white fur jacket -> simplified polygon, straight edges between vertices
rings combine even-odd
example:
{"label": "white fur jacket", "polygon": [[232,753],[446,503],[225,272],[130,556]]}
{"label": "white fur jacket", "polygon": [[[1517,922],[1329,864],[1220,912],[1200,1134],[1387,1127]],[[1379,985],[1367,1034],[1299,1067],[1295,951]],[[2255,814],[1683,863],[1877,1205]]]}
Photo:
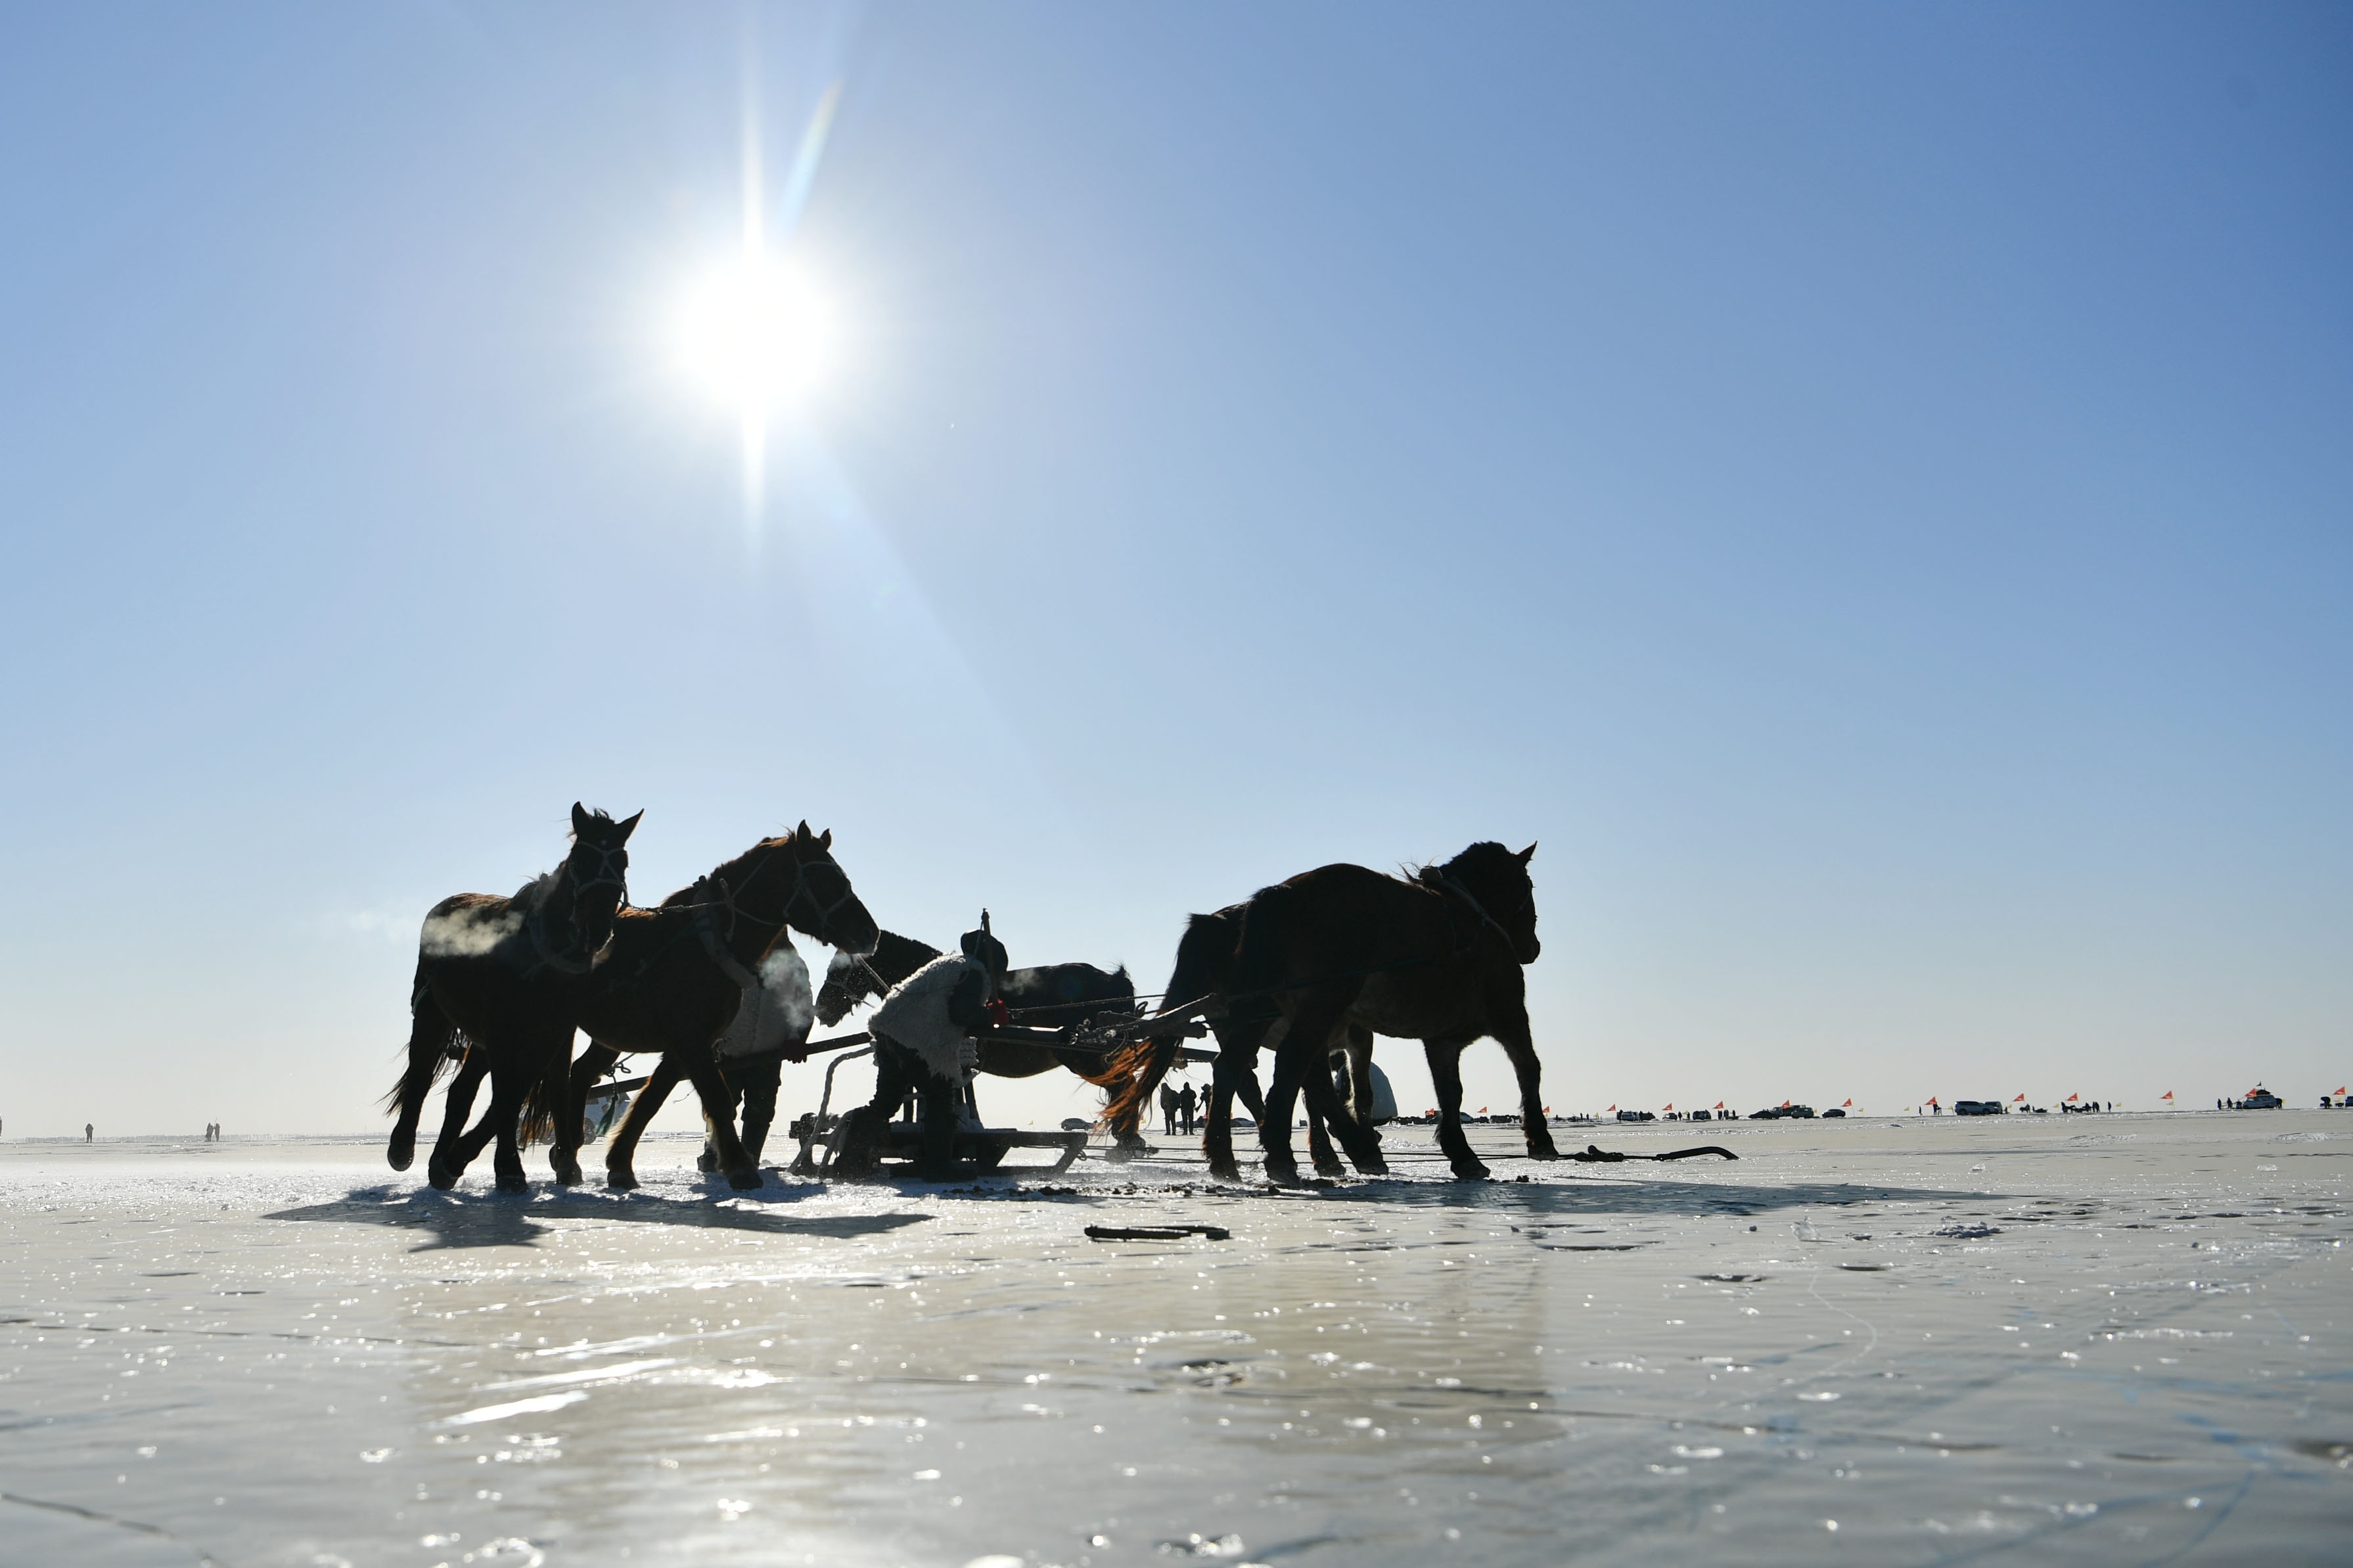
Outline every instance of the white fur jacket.
{"label": "white fur jacket", "polygon": [[715,1043],[715,1053],[723,1059],[773,1050],[784,1045],[797,1047],[807,1041],[815,1016],[808,968],[787,940],[780,940],[754,971],[762,984],[757,990],[744,990],[733,1023]]}
{"label": "white fur jacket", "polygon": [[987,966],[960,954],[947,954],[932,961],[891,991],[870,1018],[869,1031],[916,1052],[933,1075],[955,1083],[977,1057],[964,1027],[954,1021],[947,1011],[950,995],[969,974],[981,975],[984,996],[994,995]]}

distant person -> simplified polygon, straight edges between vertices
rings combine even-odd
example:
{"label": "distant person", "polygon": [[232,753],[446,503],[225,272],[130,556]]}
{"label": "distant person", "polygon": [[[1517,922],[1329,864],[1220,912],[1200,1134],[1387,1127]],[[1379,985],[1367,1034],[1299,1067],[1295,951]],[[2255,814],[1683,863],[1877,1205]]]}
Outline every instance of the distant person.
{"label": "distant person", "polygon": [[1174,1087],[1164,1082],[1159,1090],[1160,1104],[1163,1112],[1166,1134],[1171,1137],[1178,1136],[1181,1101]]}
{"label": "distant person", "polygon": [[94,1123],[85,1123],[85,1143],[94,1142]]}
{"label": "distant person", "polygon": [[1183,1134],[1188,1137],[1194,1134],[1196,1127],[1196,1118],[1199,1103],[1199,1099],[1197,1089],[1188,1082],[1178,1096],[1180,1118]]}

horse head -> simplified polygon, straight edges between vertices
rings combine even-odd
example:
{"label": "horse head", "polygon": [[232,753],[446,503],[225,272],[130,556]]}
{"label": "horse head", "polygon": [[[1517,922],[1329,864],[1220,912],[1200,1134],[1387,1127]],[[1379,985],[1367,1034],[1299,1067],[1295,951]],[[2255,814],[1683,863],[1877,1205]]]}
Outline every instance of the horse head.
{"label": "horse head", "polygon": [[1483,842],[1473,845],[1439,868],[1440,883],[1451,882],[1475,900],[1480,911],[1502,931],[1521,965],[1532,964],[1540,955],[1533,884],[1527,868],[1537,847],[1533,843],[1523,851],[1512,852],[1500,843]]}
{"label": "horse head", "polygon": [[864,954],[838,951],[828,965],[826,980],[816,999],[818,1019],[824,1026],[831,1027],[865,1000],[880,996],[940,955],[939,951],[917,940],[886,930],[881,931],[871,953]]}
{"label": "horse head", "polygon": [[611,934],[617,911],[627,897],[628,842],[643,812],[617,822],[602,810],[589,811],[577,802],[572,808],[573,845],[562,867],[563,879],[570,892],[569,921],[582,953],[593,955],[603,949]]}
{"label": "horse head", "polygon": [[753,879],[775,874],[780,880],[762,899],[780,899],[776,923],[788,926],[840,952],[860,957],[873,952],[879,941],[881,929],[856,895],[847,876],[831,857],[832,833],[814,834],[804,820],[792,834],[764,841],[737,864],[759,860],[757,868],[747,868],[737,888],[747,889]]}

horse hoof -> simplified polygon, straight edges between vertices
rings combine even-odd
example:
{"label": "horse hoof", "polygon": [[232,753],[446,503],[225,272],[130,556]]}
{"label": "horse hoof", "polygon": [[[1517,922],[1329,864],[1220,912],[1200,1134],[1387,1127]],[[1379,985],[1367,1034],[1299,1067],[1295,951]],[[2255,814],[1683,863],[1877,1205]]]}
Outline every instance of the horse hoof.
{"label": "horse hoof", "polygon": [[1302,1184],[1298,1170],[1295,1164],[1280,1164],[1269,1161],[1264,1167],[1264,1173],[1269,1182],[1281,1186],[1297,1186]]}
{"label": "horse hoof", "polygon": [[1469,1163],[1456,1165],[1453,1170],[1455,1179],[1467,1182],[1487,1180],[1491,1174],[1490,1169],[1482,1163],[1473,1162]]}
{"label": "horse hoof", "polygon": [[1357,1168],[1360,1174],[1376,1176],[1388,1174],[1388,1169],[1384,1159],[1377,1157],[1374,1157],[1367,1161],[1358,1163]]}
{"label": "horse hoof", "polygon": [[1345,1178],[1348,1173],[1345,1165],[1337,1162],[1316,1162],[1314,1168],[1319,1177],[1336,1179]]}
{"label": "horse hoof", "polygon": [[1223,1163],[1211,1163],[1208,1173],[1213,1180],[1233,1183],[1238,1183],[1243,1180],[1238,1165],[1230,1162]]}
{"label": "horse hoof", "polygon": [[1533,1160],[1543,1161],[1557,1161],[1565,1158],[1556,1146],[1548,1142],[1540,1146],[1531,1145],[1528,1151],[1528,1157]]}
{"label": "horse hoof", "polygon": [[764,1184],[764,1178],[757,1169],[727,1173],[730,1188],[739,1191],[748,1191],[761,1188]]}
{"label": "horse hoof", "polygon": [[531,1189],[529,1181],[524,1177],[501,1175],[497,1178],[496,1188],[499,1192],[508,1194],[528,1194]]}
{"label": "horse hoof", "polygon": [[637,1189],[639,1184],[631,1171],[608,1169],[606,1184],[609,1190],[625,1191]]}
{"label": "horse hoof", "polygon": [[387,1149],[387,1162],[394,1171],[406,1171],[412,1165],[414,1157],[414,1140],[395,1138]]}
{"label": "horse hoof", "polygon": [[706,1174],[716,1173],[719,1168],[719,1163],[715,1155],[707,1151],[697,1157],[696,1167],[699,1172]]}
{"label": "horse hoof", "polygon": [[451,1171],[438,1165],[428,1165],[428,1183],[436,1190],[448,1191],[455,1188],[459,1179],[459,1173]]}
{"label": "horse hoof", "polygon": [[582,1169],[575,1161],[554,1167],[554,1180],[557,1185],[577,1185],[584,1180]]}

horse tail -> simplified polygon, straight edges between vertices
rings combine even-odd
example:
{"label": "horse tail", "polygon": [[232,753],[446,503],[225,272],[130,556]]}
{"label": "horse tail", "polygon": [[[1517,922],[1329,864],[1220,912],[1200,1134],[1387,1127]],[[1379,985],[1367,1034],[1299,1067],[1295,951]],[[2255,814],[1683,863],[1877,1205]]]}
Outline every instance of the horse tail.
{"label": "horse tail", "polygon": [[518,1145],[526,1147],[553,1141],[556,1116],[555,1096],[548,1094],[548,1079],[543,1077],[533,1080],[525,1096],[519,1116],[517,1132]]}
{"label": "horse tail", "polygon": [[449,1068],[448,1046],[462,1037],[433,995],[426,971],[426,959],[420,954],[411,995],[412,1028],[402,1074],[380,1102],[385,1114],[397,1116],[413,1093],[416,1103],[421,1103],[436,1081]]}
{"label": "horse tail", "polygon": [[[1239,923],[1240,907],[1189,916],[1163,1003],[1181,1006],[1229,987]],[[1151,1104],[1153,1095],[1176,1060],[1183,1045],[1180,1037],[1169,1037],[1136,1042],[1108,1058],[1100,1079],[1089,1079],[1113,1089],[1098,1124],[1118,1130],[1136,1127]]]}

